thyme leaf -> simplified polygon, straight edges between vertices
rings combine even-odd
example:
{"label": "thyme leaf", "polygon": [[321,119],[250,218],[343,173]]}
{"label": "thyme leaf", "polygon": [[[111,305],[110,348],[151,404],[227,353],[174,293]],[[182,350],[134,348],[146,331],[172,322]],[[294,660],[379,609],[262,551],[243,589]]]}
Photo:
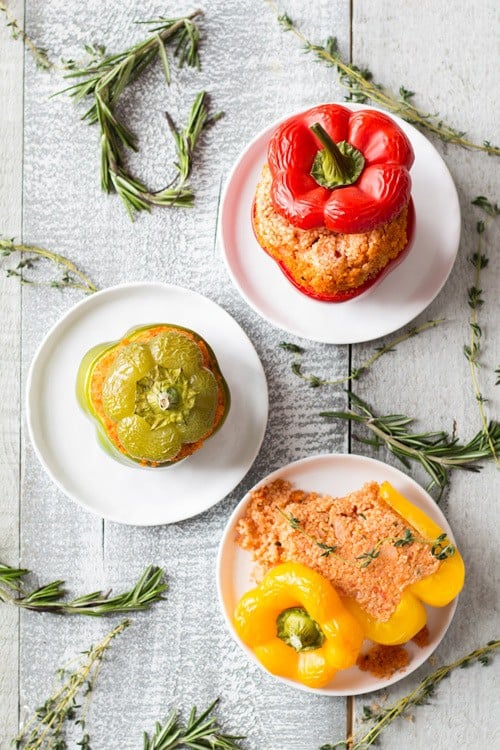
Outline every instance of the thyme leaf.
{"label": "thyme leaf", "polygon": [[419,462],[431,479],[428,488],[439,487],[438,502],[449,480],[449,471],[456,469],[478,472],[481,468],[478,461],[492,459],[500,450],[500,423],[492,420],[488,425],[488,434],[481,430],[467,443],[460,443],[457,437],[452,437],[443,431],[412,432],[407,428],[414,422],[413,418],[400,414],[392,414],[377,416],[370,405],[350,391],[351,408],[346,411],[324,411],[319,414],[328,419],[341,419],[362,425],[372,434],[371,439],[357,438],[378,448],[383,445],[408,468],[411,461]]}
{"label": "thyme leaf", "polygon": [[466,133],[447,124],[436,114],[430,113],[416,107],[412,101],[415,93],[401,86],[397,95],[373,80],[373,75],[369,69],[345,62],[341,57],[335,37],[330,36],[324,44],[315,44],[308,40],[286,13],[278,16],[278,21],[283,30],[293,33],[303,45],[306,52],[311,53],[328,66],[336,68],[340,82],[347,90],[346,100],[359,103],[371,101],[419,128],[427,131],[438,137],[441,141],[484,152],[490,155],[500,155],[500,147],[485,139],[480,145],[467,139]]}
{"label": "thyme leaf", "polygon": [[38,46],[33,41],[20,26],[16,18],[13,16],[4,2],[0,0],[0,12],[4,12],[7,22],[7,26],[10,30],[13,39],[20,39],[33,56],[37,67],[44,70],[48,70],[54,67],[48,56],[47,50]]}
{"label": "thyme leaf", "polygon": [[489,217],[476,223],[477,241],[476,248],[473,253],[469,256],[469,260],[474,270],[473,279],[473,285],[467,289],[467,297],[468,305],[471,311],[469,323],[469,341],[463,347],[463,352],[469,364],[470,372],[474,394],[478,407],[483,431],[488,441],[492,456],[497,466],[500,466],[500,459],[495,442],[492,438],[484,406],[487,400],[481,392],[478,370],[481,366],[480,357],[482,349],[482,343],[483,331],[478,321],[480,308],[484,305],[483,292],[481,288],[481,272],[488,266],[489,260],[484,247],[486,231],[489,225],[500,213],[500,207],[484,196],[478,196],[471,203],[478,207]]}
{"label": "thyme leaf", "polygon": [[157,721],[153,735],[149,736],[147,732],[144,733],[143,750],[171,750],[182,747],[194,750],[202,750],[202,748],[213,749],[219,748],[223,750],[240,750],[241,746],[236,742],[244,737],[225,734],[220,729],[217,718],[211,714],[219,700],[215,699],[203,713],[197,716],[197,707],[192,708],[186,725],[182,724],[177,711],[172,711],[164,724]]}
{"label": "thyme leaf", "polygon": [[21,608],[41,612],[49,612],[59,614],[76,614],[92,616],[102,616],[148,609],[156,602],[161,601],[168,587],[164,579],[164,572],[161,568],[151,565],[146,568],[131,590],[112,596],[110,592],[95,591],[69,600],[65,599],[64,581],[57,580],[31,590],[26,588],[23,580],[31,571],[13,568],[0,562],[0,601]]}
{"label": "thyme leaf", "polygon": [[409,693],[388,706],[374,709],[368,706],[363,708],[363,722],[373,722],[367,732],[363,733],[358,730],[352,737],[333,744],[323,744],[319,750],[333,750],[341,747],[350,748],[350,750],[367,750],[371,747],[379,744],[380,735],[399,717],[404,717],[411,708],[429,704],[439,685],[452,672],[458,668],[465,668],[479,662],[483,666],[488,666],[490,659],[500,647],[500,640],[492,640],[485,645],[465,655],[448,665],[441,666],[428,675]]}
{"label": "thyme leaf", "polygon": [[129,620],[125,620],[116,626],[96,645],[83,652],[83,659],[76,659],[57,671],[57,676],[60,683],[49,698],[39,707],[35,711],[12,742],[12,746],[20,750],[44,750],[48,748],[62,750],[68,746],[64,737],[67,724],[72,721],[81,730],[81,739],[77,744],[84,750],[90,750],[90,738],[85,729],[85,719],[90,697],[95,686],[96,679],[105,654],[114,638],[125,630],[130,624]]}
{"label": "thyme leaf", "polygon": [[[373,548],[360,554],[354,560],[335,554],[339,545],[329,545],[307,532],[298,518],[276,506],[276,509],[285,520],[289,523],[290,527],[298,532],[323,551],[320,557],[328,557],[333,554],[342,562],[348,564],[357,564],[361,569],[365,569],[380,556],[381,547],[385,544],[390,544],[396,548],[407,546],[417,543],[425,544],[431,547],[431,555],[441,561],[453,556],[456,550],[455,546],[449,542],[446,533],[442,533],[436,539],[429,539],[414,535],[410,529],[406,529],[403,537],[385,537],[377,541]],[[357,514],[366,520],[365,514],[359,513]],[[355,563],[357,559],[361,563]]]}
{"label": "thyme leaf", "polygon": [[[17,254],[21,259],[15,268],[6,269],[7,276],[19,278],[19,283],[38,286],[49,286],[55,288],[68,288],[81,290],[88,294],[99,291],[93,282],[67,258],[59,254],[34,245],[16,244],[13,238],[9,239],[0,237],[0,257],[9,257]],[[26,276],[25,271],[34,269],[37,262],[43,259],[50,261],[61,273],[50,281],[40,281]]]}
{"label": "thyme leaf", "polygon": [[327,385],[337,385],[358,379],[380,358],[385,354],[395,351],[396,346],[427,330],[431,329],[445,322],[444,318],[429,321],[418,326],[413,326],[405,333],[391,340],[386,344],[376,348],[374,354],[352,371],[350,375],[341,378],[329,379],[321,378],[314,374],[303,374],[299,358],[305,351],[302,347],[290,342],[282,342],[278,345],[286,351],[292,352],[295,356],[290,368],[294,374],[309,384],[310,387],[314,388]]}

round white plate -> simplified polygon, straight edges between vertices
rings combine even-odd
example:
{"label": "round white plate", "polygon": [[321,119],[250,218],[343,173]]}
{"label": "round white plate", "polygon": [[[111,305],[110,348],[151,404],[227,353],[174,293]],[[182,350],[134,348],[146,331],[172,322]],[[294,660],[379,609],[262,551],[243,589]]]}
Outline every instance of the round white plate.
{"label": "round white plate", "polygon": [[[291,333],[310,340],[334,344],[346,344],[367,341],[386,335],[403,326],[422,312],[438,294],[448,277],[456,257],[460,235],[460,210],[456,189],[446,165],[432,144],[415,128],[397,117],[392,116],[410,139],[415,152],[415,162],[411,169],[412,189],[416,217],[413,244],[406,256],[386,277],[358,297],[343,303],[319,302],[299,292],[286,278],[276,263],[258,244],[252,229],[251,212],[255,189],[267,157],[267,146],[271,135],[282,120],[263,130],[241,154],[229,177],[222,197],[219,230],[223,254],[229,274],[242,296],[254,310],[274,325]],[[341,104],[351,109],[371,109],[367,105]]]}
{"label": "round white plate", "polygon": [[[326,454],[309,457],[292,463],[270,474],[247,493],[236,508],[228,522],[220,544],[217,565],[217,581],[219,600],[230,633],[251,659],[264,669],[253,653],[238,637],[233,626],[233,615],[237,602],[244,593],[256,585],[251,578],[252,562],[251,554],[235,544],[235,529],[240,518],[244,516],[251,494],[255,489],[276,479],[282,479],[290,482],[299,489],[338,496],[360,489],[365,482],[374,481],[381,483],[387,480],[400,492],[421,509],[452,537],[451,530],[444,516],[430,496],[415,482],[400,471],[374,459],[351,454]],[[428,646],[419,649],[412,641],[405,646],[411,656],[409,666],[388,679],[379,679],[355,666],[337,673],[331,683],[321,689],[314,689],[282,677],[272,677],[294,687],[311,692],[335,696],[354,695],[384,688],[406,677],[428,659],[442,639],[453,618],[457,603],[456,599],[444,608],[426,607],[430,637]]]}
{"label": "round white plate", "polygon": [[[49,475],[67,496],[104,518],[128,524],[153,525],[175,522],[202,512],[220,500],[235,487],[248,471],[258,452],[265,432],[268,408],[267,386],[263,368],[250,340],[232,317],[215,303],[197,293],[180,287],[157,283],[137,283],[113,287],[93,295],[73,307],[48,333],[34,358],[28,378],[27,395],[27,417],[29,433],[38,456]],[[100,343],[119,339],[132,327],[163,322],[177,324],[194,330],[207,340],[214,351],[231,393],[231,407],[227,418],[220,430],[194,456],[168,468],[144,469],[124,466],[109,456],[97,443],[95,425],[79,408],[75,393],[76,376],[81,359],[90,348]]]}

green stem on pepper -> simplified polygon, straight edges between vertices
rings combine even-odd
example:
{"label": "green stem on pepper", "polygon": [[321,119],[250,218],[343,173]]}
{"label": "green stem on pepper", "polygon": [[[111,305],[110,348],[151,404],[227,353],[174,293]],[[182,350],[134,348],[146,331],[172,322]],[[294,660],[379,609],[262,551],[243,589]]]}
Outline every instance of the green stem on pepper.
{"label": "green stem on pepper", "polygon": [[337,144],[326,131],[318,121],[309,127],[324,147],[315,157],[311,171],[311,175],[319,185],[331,189],[352,184],[357,180],[363,169],[365,161],[360,151],[356,149],[345,140]]}

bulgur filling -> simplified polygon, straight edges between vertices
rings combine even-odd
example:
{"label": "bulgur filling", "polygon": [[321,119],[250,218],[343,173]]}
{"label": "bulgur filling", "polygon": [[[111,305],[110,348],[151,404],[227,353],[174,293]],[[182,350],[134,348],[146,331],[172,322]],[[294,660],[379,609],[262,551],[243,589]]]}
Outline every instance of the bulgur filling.
{"label": "bulgur filling", "polygon": [[[255,562],[254,577],[258,583],[270,568],[287,561],[300,562],[314,569],[327,578],[340,594],[357,600],[358,604],[369,614],[380,621],[387,621],[393,613],[405,588],[436,571],[440,563],[432,554],[428,545],[418,541],[406,546],[396,547],[389,541],[379,546],[380,554],[363,568],[358,557],[371,550],[382,540],[403,537],[408,529],[416,531],[380,497],[379,486],[376,482],[368,482],[360,490],[339,498],[295,489],[287,481],[277,480],[253,491],[245,516],[237,524],[237,542],[242,548],[251,552]],[[335,553],[326,555],[317,542],[335,548]],[[289,521],[290,516],[298,521],[304,534],[292,527]]]}
{"label": "bulgur filling", "polygon": [[400,645],[391,646],[376,644],[369,649],[366,653],[360,655],[357,661],[357,665],[361,671],[366,671],[381,679],[386,679],[391,677],[395,672],[404,670],[408,665],[410,660],[409,655],[405,648]]}
{"label": "bulgur filling", "polygon": [[275,210],[271,197],[271,174],[267,163],[263,168],[261,179],[256,188],[253,222],[255,234],[259,243],[272,257],[283,265],[298,284],[317,294],[333,294],[356,289],[378,274],[407,247],[407,227],[408,209],[407,205],[393,220],[363,234],[346,234],[336,233],[324,228],[305,230],[293,226]]}

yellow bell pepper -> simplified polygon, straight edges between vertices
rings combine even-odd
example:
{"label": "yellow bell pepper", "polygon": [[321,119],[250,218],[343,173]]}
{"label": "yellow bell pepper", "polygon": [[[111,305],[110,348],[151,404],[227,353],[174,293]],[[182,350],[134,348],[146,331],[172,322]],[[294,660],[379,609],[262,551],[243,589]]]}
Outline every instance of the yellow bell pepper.
{"label": "yellow bell pepper", "polygon": [[237,605],[234,618],[236,632],[244,643],[251,648],[262,665],[272,674],[298,681],[310,687],[321,688],[329,682],[339,670],[355,665],[363,639],[362,628],[342,604],[340,598],[328,580],[318,573],[300,563],[288,562],[277,566],[269,571],[259,586],[244,594]]}
{"label": "yellow bell pepper", "polygon": [[[355,600],[346,598],[342,600],[361,625],[367,638],[384,645],[395,645],[407,642],[426,624],[427,614],[422,602],[434,607],[444,607],[456,597],[463,587],[465,571],[463,560],[459,552],[454,548],[453,553],[441,560],[439,567],[436,572],[407,587],[403,593],[399,603],[392,616],[386,621],[380,621],[366,613]],[[380,485],[380,497],[411,525],[418,535],[425,539],[436,540],[444,534],[443,530],[421,510],[414,505],[386,481]],[[435,556],[439,559],[440,550],[444,550],[451,542],[444,536],[435,552]]]}

